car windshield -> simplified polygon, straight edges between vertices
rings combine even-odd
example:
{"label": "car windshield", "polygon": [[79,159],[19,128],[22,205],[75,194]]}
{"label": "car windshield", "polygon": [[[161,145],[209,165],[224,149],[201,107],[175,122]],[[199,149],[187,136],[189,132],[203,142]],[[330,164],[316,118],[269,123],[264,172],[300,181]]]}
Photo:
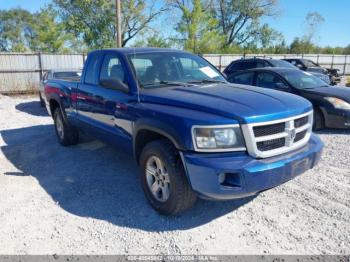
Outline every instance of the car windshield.
{"label": "car windshield", "polygon": [[303,60],[302,60],[306,67],[319,67],[316,63],[310,60],[305,59]]}
{"label": "car windshield", "polygon": [[171,85],[182,85],[186,86],[192,84],[196,84],[216,82],[227,82],[218,70],[201,57],[187,53],[179,52],[150,52],[148,53],[139,53],[131,54],[127,57],[133,66],[139,83],[141,88],[156,88]]}
{"label": "car windshield", "polygon": [[282,60],[270,60],[270,62],[273,66],[278,67],[291,68],[296,69],[296,67],[290,63],[286,61]]}
{"label": "car windshield", "polygon": [[284,77],[290,84],[296,88],[301,89],[311,89],[321,87],[328,86],[324,81],[319,78],[312,75],[306,72],[300,71],[290,71],[292,72],[287,72],[281,73]]}

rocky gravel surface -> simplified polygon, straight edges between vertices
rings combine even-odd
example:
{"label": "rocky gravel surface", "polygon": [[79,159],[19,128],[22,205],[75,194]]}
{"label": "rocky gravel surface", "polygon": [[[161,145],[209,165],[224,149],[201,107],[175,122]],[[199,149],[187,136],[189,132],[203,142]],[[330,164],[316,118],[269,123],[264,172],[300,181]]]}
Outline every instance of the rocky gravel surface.
{"label": "rocky gravel surface", "polygon": [[327,130],[318,133],[325,144],[323,157],[319,165],[306,173],[280,186],[262,193],[257,196],[241,200],[221,202],[198,201],[193,209],[177,217],[164,217],[157,214],[147,203],[140,186],[137,167],[129,156],[100,142],[85,138],[79,145],[66,148],[57,144],[51,119],[39,105],[38,99],[31,97],[0,97],[0,254],[183,254],[350,254],[350,132]]}

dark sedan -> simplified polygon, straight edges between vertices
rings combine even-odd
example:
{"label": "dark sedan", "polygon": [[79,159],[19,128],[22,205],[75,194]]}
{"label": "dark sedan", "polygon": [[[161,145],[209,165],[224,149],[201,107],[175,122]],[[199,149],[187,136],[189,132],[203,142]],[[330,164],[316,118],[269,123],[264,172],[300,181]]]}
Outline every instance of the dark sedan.
{"label": "dark sedan", "polygon": [[323,81],[309,73],[294,69],[270,67],[271,68],[250,69],[252,70],[241,71],[231,75],[227,80],[233,83],[249,85],[289,92],[303,97],[307,99],[313,104],[314,110],[314,129],[320,129],[324,127],[333,128],[350,128],[350,88],[344,87],[335,87],[328,85]]}
{"label": "dark sedan", "polygon": [[323,74],[328,76],[331,84],[334,85],[338,84],[341,80],[341,79],[338,73],[339,69],[329,68],[324,68],[322,67],[318,64],[309,59],[295,58],[285,58],[287,59],[283,59],[283,60],[288,62],[302,70],[311,73],[316,73]]}

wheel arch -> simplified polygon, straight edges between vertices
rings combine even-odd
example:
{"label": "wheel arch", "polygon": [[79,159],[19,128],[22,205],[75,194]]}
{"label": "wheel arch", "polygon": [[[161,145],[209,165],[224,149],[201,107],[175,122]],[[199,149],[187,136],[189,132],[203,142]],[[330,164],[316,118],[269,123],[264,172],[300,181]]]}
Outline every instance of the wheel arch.
{"label": "wheel arch", "polygon": [[184,150],[185,148],[184,144],[180,138],[180,136],[175,129],[168,125],[164,123],[160,122],[156,120],[143,120],[143,121],[135,124],[133,135],[133,148],[134,156],[138,164],[142,150],[146,144],[152,141],[160,139],[167,139],[173,144],[176,149],[180,150]]}

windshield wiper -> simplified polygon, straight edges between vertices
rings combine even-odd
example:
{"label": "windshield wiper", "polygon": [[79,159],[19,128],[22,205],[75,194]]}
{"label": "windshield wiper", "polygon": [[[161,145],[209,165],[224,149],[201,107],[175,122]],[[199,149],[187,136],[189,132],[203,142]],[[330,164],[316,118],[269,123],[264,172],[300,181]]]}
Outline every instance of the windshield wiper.
{"label": "windshield wiper", "polygon": [[186,82],[170,81],[165,81],[164,80],[154,83],[149,83],[141,84],[141,87],[147,87],[160,85],[175,86],[183,86],[187,87],[188,85],[188,83]]}
{"label": "windshield wiper", "polygon": [[158,83],[164,85],[180,86],[187,86],[188,84],[187,82],[171,81],[165,81],[163,80]]}
{"label": "windshield wiper", "polygon": [[189,81],[186,83],[228,83],[225,81],[220,80],[208,79],[203,79],[199,80],[195,80]]}

